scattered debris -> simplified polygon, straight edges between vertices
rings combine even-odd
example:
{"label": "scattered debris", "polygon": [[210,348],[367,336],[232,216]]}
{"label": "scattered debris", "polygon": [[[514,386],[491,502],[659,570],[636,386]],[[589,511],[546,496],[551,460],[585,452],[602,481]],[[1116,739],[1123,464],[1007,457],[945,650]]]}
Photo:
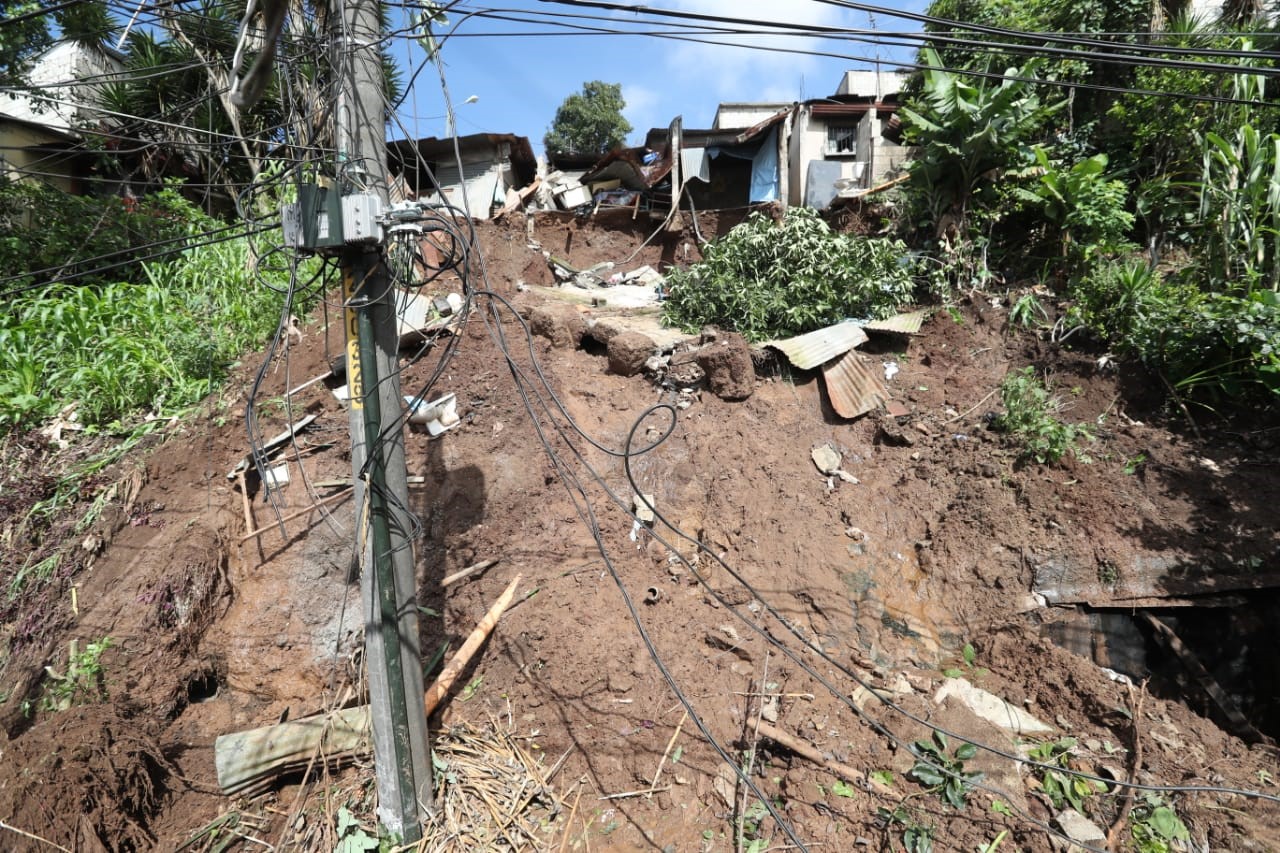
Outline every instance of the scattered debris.
{"label": "scattered debris", "polygon": [[447,393],[429,403],[415,396],[406,395],[405,400],[409,415],[408,419],[411,424],[425,426],[430,436],[435,437],[456,426],[461,422],[457,410],[456,393]]}
{"label": "scattered debris", "polygon": [[267,470],[264,484],[266,488],[271,489],[279,488],[287,485],[290,481],[289,467],[287,462],[272,467]]}
{"label": "scattered debris", "polygon": [[1055,821],[1064,834],[1073,841],[1083,844],[1095,845],[1106,841],[1106,836],[1102,829],[1073,809],[1067,809],[1055,816]]}
{"label": "scattered debris", "polygon": [[642,494],[633,495],[633,510],[634,514],[639,521],[647,525],[652,525],[655,520],[655,515],[653,507],[655,506],[655,500],[653,494]]}
{"label": "scattered debris", "polygon": [[884,320],[873,321],[862,324],[862,328],[867,331],[911,335],[919,334],[923,324],[929,313],[927,309],[899,314]]}
{"label": "scattered debris", "polygon": [[610,372],[624,376],[632,376],[642,371],[647,361],[656,351],[657,347],[653,340],[641,333],[628,331],[616,334],[609,338],[606,348]]}
{"label": "scattered debris", "polygon": [[[316,420],[317,415],[312,414],[297,420],[281,433],[264,442],[258,450],[265,455],[289,441]],[[227,475],[227,480],[235,480],[241,471],[248,470],[254,463],[254,454],[250,451]]]}
{"label": "scattered debris", "polygon": [[833,408],[840,417],[852,419],[865,415],[889,398],[887,388],[865,358],[855,351],[850,350],[840,358],[823,367],[823,379]]}
{"label": "scattered debris", "polygon": [[[242,792],[249,795],[265,790],[278,775],[306,767],[319,754],[331,762],[349,761],[356,753],[367,749],[369,744],[370,708],[366,705],[221,736],[215,741],[215,762],[220,789],[227,794]],[[496,625],[502,614],[510,604],[522,576],[517,574],[505,590],[427,691],[424,700],[428,716],[444,700],[455,681]]]}
{"label": "scattered debris", "polygon": [[80,431],[84,429],[83,425],[79,423],[77,410],[78,402],[72,402],[59,411],[51,423],[40,429],[39,433],[43,436],[53,445],[64,450],[69,446],[70,442],[63,438],[64,431]]}
{"label": "scattered debris", "polygon": [[707,645],[719,650],[731,653],[741,660],[749,663],[752,659],[751,653],[741,645],[742,641],[736,630],[730,625],[720,625],[716,631],[707,631],[704,636]]}
{"label": "scattered debris", "polygon": [[842,456],[829,443],[815,448],[811,452],[811,458],[820,472],[825,475],[832,475],[841,468]]}
{"label": "scattered debris", "polygon": [[784,354],[793,366],[806,370],[816,368],[844,354],[866,342],[868,337],[859,325],[850,320],[787,339],[766,342],[765,346],[777,349]]}
{"label": "scattered debris", "polygon": [[532,333],[548,339],[555,348],[575,348],[579,346],[587,331],[587,323],[581,312],[575,306],[553,303],[535,307],[529,312],[528,322]]}

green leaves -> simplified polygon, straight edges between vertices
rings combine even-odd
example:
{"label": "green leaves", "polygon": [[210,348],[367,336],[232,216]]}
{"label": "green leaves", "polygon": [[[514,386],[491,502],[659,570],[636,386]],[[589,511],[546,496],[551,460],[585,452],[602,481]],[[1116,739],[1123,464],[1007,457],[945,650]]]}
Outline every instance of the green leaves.
{"label": "green leaves", "polygon": [[1056,416],[1065,408],[1061,399],[1053,395],[1036,375],[1034,367],[1030,366],[1007,374],[1000,387],[1000,396],[1006,411],[995,422],[995,427],[1016,439],[1021,446],[1021,461],[1033,461],[1043,464],[1057,464],[1069,449],[1083,460],[1083,455],[1075,446],[1080,439],[1092,440],[1092,431],[1084,424],[1065,424]]}
{"label": "green leaves", "polygon": [[883,318],[892,314],[912,297],[914,264],[909,260],[906,246],[898,241],[847,236],[834,233],[814,210],[791,207],[779,224],[758,211],[704,250],[704,259],[686,270],[669,273],[670,295],[664,306],[666,321],[692,332],[710,323],[742,333],[749,341],[756,342],[802,333],[849,318]]}
{"label": "green leaves", "polygon": [[[77,417],[87,426],[105,426],[148,410],[165,416],[198,402],[225,373],[230,362],[249,346],[260,346],[274,330],[279,317],[279,297],[254,277],[247,241],[239,239],[194,249],[170,262],[145,264],[138,272],[139,283],[119,282],[53,286],[33,290],[12,300],[0,317],[0,350],[18,355],[0,363],[0,431],[52,415],[71,402],[78,402]],[[173,227],[207,226],[207,219],[178,216]],[[119,268],[121,276],[130,273],[128,266]]]}
{"label": "green leaves", "polygon": [[985,774],[981,772],[966,772],[963,763],[975,757],[978,748],[970,742],[961,743],[949,756],[947,751],[949,744],[948,739],[941,731],[935,730],[931,740],[921,739],[910,745],[910,750],[918,759],[907,775],[929,788],[946,803],[957,809],[964,809],[967,804],[967,798],[974,785],[983,779]]}

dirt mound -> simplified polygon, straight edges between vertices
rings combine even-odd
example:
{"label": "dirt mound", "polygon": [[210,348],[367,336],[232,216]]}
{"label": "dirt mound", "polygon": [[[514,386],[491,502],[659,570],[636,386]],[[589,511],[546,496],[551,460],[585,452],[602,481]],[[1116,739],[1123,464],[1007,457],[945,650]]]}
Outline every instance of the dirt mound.
{"label": "dirt mound", "polygon": [[[1193,638],[1190,568],[1229,563],[1212,603],[1258,604],[1238,567],[1274,559],[1278,537],[1267,516],[1280,488],[1255,434],[1184,435],[1088,357],[1007,330],[1004,310],[976,298],[958,320],[939,312],[916,338],[883,338],[867,355],[890,379],[894,408],[849,423],[835,414],[817,376],[762,359],[746,400],[722,400],[700,380],[664,386],[610,369],[607,347],[589,334],[560,335],[565,317],[639,328],[644,310],[585,306],[537,313],[537,328],[563,340],[528,335],[522,318],[482,299],[436,389],[457,394],[462,424],[436,440],[414,430],[407,439],[411,507],[422,524],[416,545],[424,651],[455,648],[517,571],[527,584],[435,725],[502,719],[555,773],[549,781],[578,810],[552,820],[547,837],[599,849],[723,847],[738,817],[770,845],[787,840],[712,745],[750,769],[760,793],[801,839],[843,849],[928,828],[938,849],[973,849],[1007,828],[1020,849],[1045,850],[1058,812],[1038,775],[1008,758],[1046,739],[1076,738],[1075,768],[1154,785],[1271,789],[1272,753],[1225,733],[1223,714],[1145,628],[1112,621],[1122,609],[1149,607]],[[283,391],[320,374],[340,347],[341,325],[321,312],[267,375],[257,403],[268,435],[305,413],[317,415],[288,453],[291,485],[244,500],[228,473],[245,454],[243,384],[146,458],[147,478],[102,530],[102,547],[74,575],[77,609],[59,602],[57,644],[8,661],[3,684],[30,677],[4,707],[14,721],[0,771],[0,812],[11,825],[75,849],[93,849],[90,830],[107,849],[173,849],[229,808],[260,815],[259,834],[286,850],[301,808],[313,822],[322,809],[288,778],[277,799],[233,803],[216,794],[211,745],[217,735],[314,713],[359,696],[360,615],[351,575],[354,511],[337,489],[350,479],[346,412],[322,382],[283,404]],[[608,260],[627,268],[696,260],[692,233],[665,234],[633,256],[647,223],[586,224],[571,217],[540,216],[537,223],[481,227],[489,282],[530,318],[553,298],[544,250],[583,268]],[[990,423],[1004,374],[1029,362],[1050,375],[1073,420],[1095,424],[1096,439],[1061,467],[1028,465]],[[993,785],[956,810],[904,777],[915,761],[906,746],[940,726],[998,748],[972,760]],[[1224,850],[1267,839],[1277,809],[1239,794],[1164,792],[1196,840]],[[73,638],[113,638],[103,661],[105,699],[59,712],[39,710],[39,674]],[[961,678],[1046,724],[1036,738],[1015,736],[937,691]],[[1196,645],[1205,665],[1256,721],[1276,694],[1241,690],[1240,651]],[[1085,811],[1106,829],[1122,815],[1124,791],[1111,786],[1090,796]],[[404,393],[418,393],[436,367],[436,351],[403,373]],[[760,720],[816,750],[822,765],[759,733]],[[1123,652],[1135,652],[1149,689],[1114,680]],[[856,483],[820,473],[810,454],[831,448]],[[651,495],[658,516],[651,528],[630,515],[635,492]],[[443,576],[490,558],[498,563],[445,590]],[[704,365],[744,382],[741,358]],[[368,770],[351,769],[345,782],[367,790]],[[830,762],[854,767],[860,779],[842,781]],[[24,698],[37,704],[30,718],[12,714]],[[733,224],[704,218],[704,236]],[[866,793],[873,773],[889,792]]]}
{"label": "dirt mound", "polygon": [[[76,850],[150,850],[157,844],[151,824],[175,783],[174,770],[159,743],[164,723],[121,701],[72,708],[59,714],[57,739],[53,741],[37,734],[17,739],[5,748],[5,761],[11,766],[21,767],[24,772],[10,775],[0,793],[0,811],[13,826],[38,828],[46,839]],[[27,847],[10,836],[5,843],[6,850],[45,849],[32,843]]]}

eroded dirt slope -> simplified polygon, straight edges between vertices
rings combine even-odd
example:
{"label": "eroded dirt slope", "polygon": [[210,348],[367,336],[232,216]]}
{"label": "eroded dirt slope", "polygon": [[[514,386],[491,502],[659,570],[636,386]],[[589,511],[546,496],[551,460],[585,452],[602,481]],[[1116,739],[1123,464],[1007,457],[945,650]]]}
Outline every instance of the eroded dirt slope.
{"label": "eroded dirt slope", "polygon": [[[1235,737],[1215,704],[1136,627],[1132,635],[1070,607],[1046,607],[1047,577],[1093,578],[1084,594],[1110,618],[1138,568],[1157,560],[1170,591],[1196,571],[1274,566],[1276,481],[1265,430],[1239,428],[1184,434],[1146,406],[1141,380],[1005,328],[1005,310],[982,297],[931,318],[915,339],[881,341],[868,357],[900,367],[890,385],[899,409],[849,422],[834,415],[816,376],[763,358],[754,394],[740,402],[611,373],[601,345],[555,348],[504,310],[487,326],[482,300],[437,388],[457,393],[463,424],[435,441],[416,431],[407,437],[412,506],[423,524],[417,547],[425,650],[460,642],[516,572],[525,576],[520,596],[436,723],[508,721],[549,764],[565,756],[553,784],[584,792],[570,828],[563,813],[547,832],[563,849],[729,849],[736,783],[674,693],[674,681],[712,737],[738,762],[751,750],[754,778],[801,840],[831,849],[900,849],[904,819],[885,828],[876,811],[906,802],[905,820],[933,829],[936,849],[973,849],[1007,828],[1019,849],[1048,850],[1053,809],[1033,772],[987,752],[968,762],[993,786],[958,811],[903,777],[914,761],[903,746],[940,726],[1014,754],[1029,742],[1076,737],[1076,768],[1149,784],[1274,789],[1274,753]],[[341,499],[245,541],[246,525],[271,527],[275,512],[257,492],[247,520],[229,471],[247,450],[240,416],[252,366],[247,364],[227,403],[178,428],[146,460],[124,511],[97,525],[105,545],[76,578],[76,604],[55,602],[57,632],[12,654],[4,673],[6,738],[0,745],[0,815],[9,824],[73,849],[174,849],[224,812],[259,816],[253,833],[284,850],[307,846],[283,819],[297,804],[296,778],[255,800],[223,798],[216,789],[212,742],[219,735],[329,708],[359,682],[359,602],[349,576],[354,511]],[[1030,363],[1047,372],[1071,406],[1064,417],[1096,425],[1088,462],[1025,466],[988,423],[1005,372]],[[292,399],[292,415],[317,414],[291,461],[292,484],[278,493],[280,515],[297,513],[350,477],[346,412],[321,383]],[[1275,847],[1275,806],[1231,794],[1166,794],[1199,843],[1215,850]],[[39,666],[57,662],[68,642],[110,636],[115,644],[103,657],[105,700],[57,712],[17,713],[23,699],[39,699]],[[551,274],[522,223],[482,228],[489,285],[527,311],[547,300]],[[583,267],[632,255],[646,222],[611,229],[545,216],[532,231],[540,246]],[[260,392],[266,434],[287,424],[282,391],[323,371],[341,336],[318,312]],[[832,772],[759,735],[759,693],[782,694],[765,722],[863,774],[892,772],[889,794],[840,789]],[[1050,731],[1019,737],[935,693],[956,674],[1043,721]],[[633,492],[618,457],[636,420],[661,403],[636,431],[638,445],[668,438],[631,462],[635,480],[664,517],[706,549],[656,525],[651,532],[609,499],[605,485],[630,506]],[[1256,690],[1235,697],[1257,726],[1277,731],[1269,663],[1249,647],[1207,662],[1229,685],[1232,665],[1260,673]],[[1147,689],[1115,682],[1098,664],[1098,647],[1115,658],[1136,648],[1156,676]],[[697,259],[690,233],[660,238],[620,268]],[[1188,608],[1155,611],[1190,634],[1243,630],[1242,622],[1187,620]],[[493,330],[498,322],[544,429],[535,431]],[[1123,812],[1120,794],[1091,795],[1087,811],[1105,831]],[[1238,582],[1227,592],[1256,608],[1216,608],[1267,625],[1266,601]],[[809,454],[828,444],[857,484],[820,475]],[[432,356],[404,371],[405,393],[416,392],[434,367]],[[488,558],[496,565],[444,590],[439,578]],[[668,759],[654,797],[598,798],[649,788],[664,752]],[[662,676],[622,597],[621,582],[668,677]],[[369,769],[355,767],[339,778],[367,789]],[[775,846],[787,840],[770,819],[757,830]],[[608,561],[582,518],[589,506]],[[10,832],[6,850],[38,845]],[[704,219],[704,235],[733,224]],[[1012,818],[991,809],[995,798],[1011,806]],[[315,820],[324,803],[303,803]]]}

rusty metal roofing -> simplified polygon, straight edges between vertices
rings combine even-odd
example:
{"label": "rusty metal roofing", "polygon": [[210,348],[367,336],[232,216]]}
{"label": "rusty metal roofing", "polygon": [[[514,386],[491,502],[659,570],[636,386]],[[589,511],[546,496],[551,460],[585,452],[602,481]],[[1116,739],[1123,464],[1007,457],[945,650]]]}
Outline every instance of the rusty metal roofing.
{"label": "rusty metal roofing", "polygon": [[882,320],[874,321],[862,324],[865,330],[914,335],[919,334],[923,323],[928,314],[927,310],[921,310],[902,314]]}
{"label": "rusty metal roofing", "polygon": [[867,336],[860,326],[853,322],[846,321],[838,324],[786,339],[767,342],[765,345],[782,351],[794,367],[802,369],[813,369],[845,353],[867,341]]}
{"label": "rusty metal roofing", "polygon": [[[692,148],[742,145],[756,140],[762,137],[775,126],[783,122],[793,113],[794,108],[790,106],[747,128],[709,129],[682,129],[682,148]],[[669,135],[669,128],[652,128],[646,136],[646,146],[655,150],[668,143]]]}
{"label": "rusty metal roofing", "polygon": [[878,364],[869,361],[856,351],[850,350],[841,358],[823,367],[823,377],[833,409],[842,417],[851,419],[865,414],[888,400],[889,394],[883,380],[883,373]]}

